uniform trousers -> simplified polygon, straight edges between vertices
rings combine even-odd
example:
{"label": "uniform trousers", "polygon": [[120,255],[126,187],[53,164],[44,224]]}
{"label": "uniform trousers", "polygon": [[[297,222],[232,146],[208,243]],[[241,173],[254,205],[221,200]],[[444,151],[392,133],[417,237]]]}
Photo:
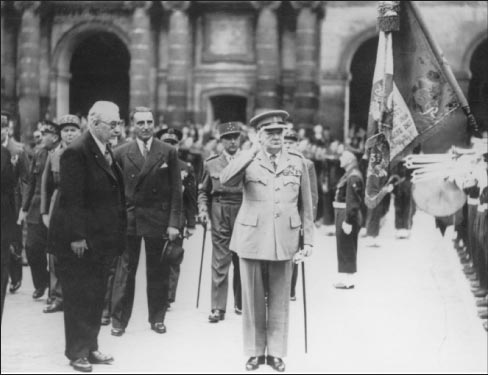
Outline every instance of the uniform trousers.
{"label": "uniform trousers", "polygon": [[338,263],[338,273],[357,273],[357,251],[359,227],[357,223],[352,223],[352,230],[350,234],[345,234],[341,227],[346,218],[346,210],[342,208],[335,208],[336,228],[336,239]]}
{"label": "uniform trousers", "polygon": [[239,259],[235,252],[230,251],[229,247],[235,220],[241,205],[241,201],[231,200],[226,200],[223,198],[214,198],[212,201],[211,214],[213,251],[212,256],[212,275],[211,300],[212,310],[217,309],[225,312],[226,310],[228,291],[228,277],[231,261],[234,267],[233,285],[234,299],[234,303],[237,308],[241,309],[242,305]]}
{"label": "uniform trousers", "polygon": [[104,299],[107,282],[109,262],[96,261],[86,255],[80,258],[74,258],[55,265],[60,279],[64,297],[63,307],[64,315],[66,345],[65,354],[68,359],[73,360],[88,356],[90,352],[98,350],[98,336],[101,324],[101,317],[104,304]]}
{"label": "uniform trousers", "polygon": [[1,277],[0,275],[1,281],[1,310],[0,323],[3,316],[3,311],[7,285],[8,283],[8,278],[9,274],[8,273],[10,257],[9,252],[10,254],[9,247],[9,242],[3,239],[2,238],[0,247],[1,255]]}
{"label": "uniform trousers", "polygon": [[[168,302],[172,304],[175,300],[177,287],[179,279],[180,271],[180,264],[170,264],[169,267],[169,279]],[[179,237],[177,239],[172,242],[178,245],[181,246],[183,245],[183,238]],[[179,232],[183,234],[183,229]]]}
{"label": "uniform trousers", "polygon": [[44,289],[48,287],[49,279],[49,274],[47,268],[46,245],[47,247],[47,228],[42,224],[28,223],[27,226],[26,251],[27,258],[31,269],[33,283],[35,289]]}
{"label": "uniform trousers", "polygon": [[488,213],[485,209],[485,211],[477,211],[475,215],[473,230],[474,234],[473,239],[477,244],[476,248],[477,254],[477,265],[476,265],[479,278],[480,286],[483,288],[488,289],[488,264],[487,260],[488,246],[487,242],[488,240],[487,229],[488,223],[487,219]]}
{"label": "uniform trousers", "polygon": [[468,204],[468,217],[467,224],[468,232],[467,241],[468,239],[467,247],[468,253],[472,261],[475,268],[477,268],[478,264],[477,244],[475,236],[474,226],[474,222],[476,217],[477,208],[477,204]]}
{"label": "uniform trousers", "polygon": [[395,187],[394,196],[395,218],[395,229],[405,229],[409,230],[412,225],[412,217],[415,209],[412,197],[411,188],[411,184],[409,181],[405,181]]}
{"label": "uniform trousers", "polygon": [[289,297],[291,284],[292,266],[292,260],[278,261],[257,260],[240,258],[240,262],[242,285],[244,354],[249,357],[253,356],[268,355],[279,357],[285,357],[287,353],[289,314]]}
{"label": "uniform trousers", "polygon": [[[142,236],[134,236],[128,235],[128,247],[119,258],[115,275],[112,293],[112,324],[114,328],[126,328],[130,319],[133,307],[135,291],[135,280],[140,254]],[[165,315],[167,307],[169,275],[169,264],[160,260],[162,251],[166,240],[161,236],[159,237],[144,237],[146,253],[146,268],[148,311],[148,321],[151,323],[164,322]]]}
{"label": "uniform trousers", "polygon": [[49,274],[50,282],[49,297],[54,300],[57,304],[62,304],[63,300],[63,297],[61,284],[55,265],[56,264],[55,260],[55,256],[49,253],[48,258]]}

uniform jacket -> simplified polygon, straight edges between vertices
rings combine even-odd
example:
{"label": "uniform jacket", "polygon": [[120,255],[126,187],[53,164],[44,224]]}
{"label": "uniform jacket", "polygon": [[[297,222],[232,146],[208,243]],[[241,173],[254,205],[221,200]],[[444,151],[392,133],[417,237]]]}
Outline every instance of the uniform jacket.
{"label": "uniform jacket", "polygon": [[337,187],[335,201],[343,203],[346,203],[346,214],[345,221],[349,224],[353,225],[354,224],[360,226],[362,222],[361,211],[361,206],[363,201],[364,189],[363,177],[358,169],[354,169],[349,172],[347,172],[339,182]]}
{"label": "uniform jacket", "polygon": [[58,194],[54,205],[49,227],[48,246],[60,260],[77,259],[70,247],[70,242],[86,239],[89,249],[84,255],[96,261],[104,261],[122,252],[126,246],[126,230],[127,226],[124,189],[122,174],[119,166],[115,162],[110,166],[103,155],[90,132],[88,130],[65,149],[61,156],[60,163],[60,180]]}
{"label": "uniform jacket", "polygon": [[230,163],[222,152],[220,155],[214,155],[208,158],[207,159],[204,165],[201,182],[199,185],[198,194],[198,207],[200,212],[209,212],[211,204],[212,196],[226,193],[237,194],[242,193],[242,182],[234,186],[223,186],[220,180],[221,172]]}
{"label": "uniform jacket", "polygon": [[49,152],[45,147],[39,147],[34,153],[29,172],[28,182],[25,194],[23,195],[22,210],[27,212],[26,222],[33,224],[41,224],[42,222],[40,209],[41,201],[41,190],[42,176],[45,166],[45,165]]}
{"label": "uniform jacket", "polygon": [[181,176],[176,149],[154,138],[145,161],[135,140],[122,145],[115,150],[115,158],[122,169],[124,178],[127,209],[128,227],[128,234],[140,236],[160,236],[165,234],[168,226],[179,228],[182,212],[182,189]]}
{"label": "uniform jacket", "polygon": [[[11,161],[11,156],[7,148],[6,149],[2,144],[1,149],[1,202],[0,210],[1,224],[2,250],[4,249],[3,243],[13,240],[11,237],[14,231],[16,221],[16,217],[14,193],[14,188],[16,184],[14,170]],[[5,259],[6,256],[2,254],[2,266]],[[8,250],[8,247],[4,248]]]}
{"label": "uniform jacket", "polygon": [[[303,157],[297,152],[291,151],[287,152],[283,150],[277,164],[276,173],[265,152],[261,149],[253,159],[251,152],[243,152],[241,156],[231,162],[222,172],[220,177],[221,183],[227,186],[238,186],[243,182],[243,201],[236,220],[229,248],[243,258],[267,260],[290,260],[298,250],[300,229],[303,223],[304,237],[304,244],[313,245],[313,214],[310,183],[306,164]],[[299,211],[299,200],[301,209]]]}
{"label": "uniform jacket", "polygon": [[191,163],[184,162],[180,159],[178,162],[179,164],[183,189],[183,209],[179,228],[183,229],[184,227],[195,228],[196,224],[196,220],[195,218],[198,213],[197,200],[197,189],[196,184],[195,173]]}

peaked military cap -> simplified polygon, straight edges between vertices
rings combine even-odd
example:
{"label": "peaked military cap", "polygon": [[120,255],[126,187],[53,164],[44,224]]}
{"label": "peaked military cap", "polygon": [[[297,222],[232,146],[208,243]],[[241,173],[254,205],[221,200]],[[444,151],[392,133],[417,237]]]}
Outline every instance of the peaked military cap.
{"label": "peaked military cap", "polygon": [[80,129],[81,125],[80,119],[75,115],[68,114],[63,116],[59,119],[59,130],[60,130],[66,126],[73,125],[71,126],[75,126]]}
{"label": "peaked military cap", "polygon": [[241,132],[241,123],[237,122],[226,122],[228,123],[224,123],[220,124],[218,128],[219,132],[219,137],[221,138],[226,135],[233,134],[240,134]]}
{"label": "peaked military cap", "polygon": [[59,135],[59,131],[60,131],[59,125],[49,120],[44,122],[43,123],[41,127],[41,132],[46,133],[50,133]]}
{"label": "peaked military cap", "polygon": [[288,140],[297,141],[298,141],[298,135],[296,131],[292,129],[287,129],[284,133],[284,139]]}
{"label": "peaked military cap", "polygon": [[156,137],[157,137],[162,141],[172,144],[175,144],[182,140],[182,132],[179,130],[175,128],[167,128],[161,130],[157,132]]}
{"label": "peaked military cap", "polygon": [[264,129],[283,129],[287,127],[286,119],[290,116],[287,112],[283,110],[274,110],[270,111],[266,111],[253,117],[250,121],[250,126],[257,130]]}

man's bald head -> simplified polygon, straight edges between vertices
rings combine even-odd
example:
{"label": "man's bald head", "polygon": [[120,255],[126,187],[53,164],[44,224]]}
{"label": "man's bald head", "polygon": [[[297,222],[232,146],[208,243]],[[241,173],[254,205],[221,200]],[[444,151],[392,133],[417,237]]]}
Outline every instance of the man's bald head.
{"label": "man's bald head", "polygon": [[115,103],[107,101],[96,101],[90,109],[88,115],[88,124],[89,128],[102,143],[108,143],[109,140],[112,134],[112,130],[119,126],[120,121],[119,108]]}

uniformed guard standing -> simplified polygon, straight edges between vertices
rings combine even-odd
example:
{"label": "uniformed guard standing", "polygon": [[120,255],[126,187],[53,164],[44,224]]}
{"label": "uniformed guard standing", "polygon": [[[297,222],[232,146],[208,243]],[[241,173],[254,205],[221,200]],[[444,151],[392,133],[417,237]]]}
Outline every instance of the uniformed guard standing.
{"label": "uniformed guard standing", "polygon": [[[44,225],[48,228],[53,208],[58,192],[60,177],[59,173],[60,169],[60,158],[65,149],[81,134],[80,127],[80,119],[75,115],[64,115],[59,120],[59,128],[61,141],[57,147],[48,155],[42,176],[41,185],[41,198],[40,211]],[[44,313],[52,313],[62,310],[63,300],[61,285],[59,280],[55,271],[55,259],[51,249],[47,248],[50,279],[49,303],[43,310]]]}
{"label": "uniformed guard standing", "polygon": [[31,268],[32,278],[35,290],[32,296],[35,299],[41,298],[44,294],[49,282],[49,275],[47,269],[47,259],[46,255],[47,239],[47,229],[42,221],[40,210],[42,176],[48,154],[52,150],[56,147],[59,140],[59,130],[57,124],[49,121],[43,124],[41,129],[43,140],[40,148],[36,150],[31,164],[29,180],[26,194],[23,198],[22,208],[19,214],[18,224],[25,220],[27,224],[26,253],[30,268]]}
{"label": "uniformed guard standing", "polygon": [[397,164],[397,166],[394,172],[398,177],[399,179],[393,191],[394,196],[395,216],[395,222],[396,238],[403,239],[410,237],[410,231],[412,224],[412,218],[415,211],[415,207],[412,194],[412,186],[410,172],[405,166],[403,162]]}
{"label": "uniformed guard standing", "polygon": [[234,298],[234,309],[237,314],[241,314],[242,307],[241,300],[241,288],[239,266],[239,260],[237,254],[231,251],[229,247],[235,220],[242,202],[242,184],[231,187],[224,187],[219,181],[221,172],[238,154],[240,144],[241,124],[234,122],[230,122],[219,125],[219,136],[224,148],[222,154],[212,156],[207,159],[204,166],[201,182],[198,188],[198,199],[199,215],[202,222],[208,221],[209,213],[212,226],[212,241],[213,245],[212,264],[211,309],[209,321],[215,323],[225,318],[228,290],[228,275],[231,261],[234,268],[233,286]]}
{"label": "uniformed guard standing", "polygon": [[[269,111],[256,116],[250,121],[250,125],[258,130],[259,143],[255,142],[252,148],[233,161],[222,171],[220,179],[225,186],[237,187],[243,184],[243,202],[238,214],[231,241],[230,248],[238,253],[240,258],[241,278],[243,289],[243,326],[245,355],[250,357],[246,364],[246,370],[254,370],[266,362],[275,370],[281,372],[285,372],[285,365],[282,358],[287,355],[287,345],[289,314],[289,300],[292,272],[292,259],[298,262],[310,254],[312,249],[314,224],[310,183],[306,164],[302,155],[296,152],[283,150],[283,133],[288,115],[286,111]],[[304,232],[303,240],[304,246],[299,252],[299,236],[302,225]]]}
{"label": "uniformed guard standing", "polygon": [[333,287],[340,289],[347,289],[354,288],[354,275],[357,271],[357,254],[358,234],[362,223],[361,204],[363,199],[364,187],[363,178],[358,168],[358,163],[354,154],[347,150],[342,153],[340,160],[340,165],[345,171],[345,173],[338,183],[335,198],[333,205],[335,209],[336,236],[338,263],[339,280]]}
{"label": "uniformed guard standing", "polygon": [[[197,191],[195,173],[191,163],[179,159],[178,161],[181,173],[183,207],[179,229],[180,235],[174,242],[177,246],[182,247],[184,238],[194,235],[196,224],[196,215],[198,214],[197,197]],[[171,262],[169,266],[170,270],[168,296],[168,309],[170,304],[174,303],[176,298],[176,293],[180,272],[180,264],[183,258],[183,251],[180,258]],[[177,128],[166,128],[157,132],[156,137],[158,137],[164,142],[173,146],[178,150],[178,145],[182,138],[182,134]]]}

